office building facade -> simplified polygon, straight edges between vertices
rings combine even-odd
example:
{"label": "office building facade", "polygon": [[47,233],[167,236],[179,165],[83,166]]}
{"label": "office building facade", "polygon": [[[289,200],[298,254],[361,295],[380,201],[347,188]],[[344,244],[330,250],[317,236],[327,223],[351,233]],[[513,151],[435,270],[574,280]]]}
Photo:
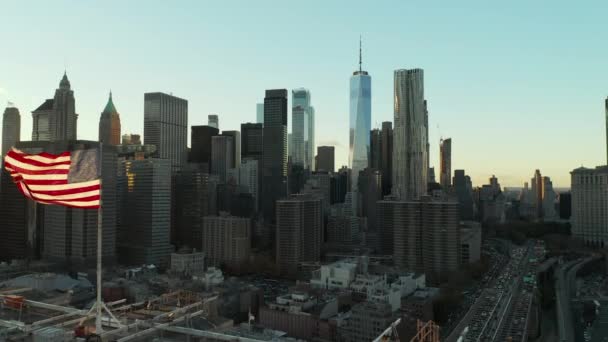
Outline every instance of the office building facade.
{"label": "office building facade", "polygon": [[241,163],[241,132],[234,130],[230,131],[222,131],[221,135],[226,136],[232,137],[232,158],[230,162],[230,168],[238,168]]}
{"label": "office building facade", "polygon": [[274,222],[276,218],[276,201],[286,196],[287,192],[287,111],[288,105],[286,89],[276,89],[274,90],[266,90],[266,95],[264,101],[263,153],[262,172],[263,181],[262,184],[263,193],[262,200],[262,208],[265,220],[269,222]]}
{"label": "office building facade", "polygon": [[[11,106],[5,108],[2,119],[2,143],[0,152],[0,156],[4,156],[15,144],[21,140],[20,136],[21,124],[21,118],[18,108]],[[0,161],[0,165],[4,162]]]}
{"label": "office building facade", "polygon": [[256,123],[263,124],[264,122],[264,103],[257,103],[256,106]]}
{"label": "office building facade", "polygon": [[445,198],[433,198],[429,196],[423,196],[419,200],[409,201],[401,201],[388,199],[378,202],[378,212],[381,240],[381,253],[393,254],[395,266],[410,271],[425,273],[430,280],[440,281],[451,272],[458,270],[460,259],[460,239],[458,209],[458,202]]}
{"label": "office building facade", "polygon": [[428,178],[428,118],[424,96],[423,69],[401,69],[394,72],[394,109],[393,152],[392,193],[402,200],[412,200],[418,198],[426,193]]}
{"label": "office building facade", "polygon": [[219,130],[219,116],[216,114],[211,114],[209,115],[208,116],[208,126],[213,127]]}
{"label": "office building facade", "polygon": [[319,197],[312,195],[292,195],[288,198],[277,201],[276,236],[276,260],[279,271],[282,275],[289,276],[294,276],[297,271],[300,262],[315,262],[320,260],[321,248],[321,244],[323,240],[323,222],[322,201]]}
{"label": "office building facade", "polygon": [[187,161],[187,133],[188,111],[188,101],[174,96],[158,92],[153,93],[146,93],[144,96],[144,144],[157,146],[156,158],[171,160],[172,172],[178,171]]}
{"label": "office building facade", "polygon": [[604,247],[608,246],[608,166],[600,166],[593,169],[581,167],[571,171],[571,217],[570,217],[572,236],[581,240],[590,246]]}
{"label": "office building facade", "polygon": [[250,255],[251,241],[251,220],[247,218],[236,217],[220,211],[219,216],[208,216],[204,217],[203,222],[202,251],[205,252],[207,261],[209,266],[220,266],[224,264],[233,267],[237,267],[248,260]]}
{"label": "office building facade", "polygon": [[202,170],[198,164],[188,164],[186,167],[178,172],[175,178],[175,207],[176,227],[173,241],[178,247],[187,246],[193,248],[200,249],[202,242],[203,217],[208,216],[213,216],[217,214],[217,189],[219,181],[219,177],[209,174],[206,170]]}
{"label": "office building facade", "polygon": [[233,153],[234,149],[233,146],[234,142],[233,137],[229,136],[220,135],[218,136],[213,136],[211,147],[212,151],[211,160],[211,174],[217,175],[221,183],[226,183],[228,172],[233,166]]}
{"label": "office building facade", "polygon": [[316,171],[326,171],[331,173],[335,172],[335,146],[317,146],[316,167]]}
{"label": "office building facade", "polygon": [[119,261],[124,264],[131,265],[153,264],[159,267],[167,267],[172,249],[170,242],[171,218],[171,181],[172,165],[171,160],[165,159],[150,158],[139,160],[122,160],[118,172],[121,219],[118,234]]}
{"label": "office building facade", "polygon": [[441,139],[440,144],[440,183],[444,190],[448,190],[451,186],[451,182],[452,178],[451,173],[451,151],[452,141],[450,137],[446,139]]}
{"label": "office building facade", "polygon": [[207,171],[209,171],[211,163],[212,145],[212,137],[219,135],[219,129],[209,126],[191,126],[191,143],[190,152],[188,160],[192,163],[202,164],[206,164]]}

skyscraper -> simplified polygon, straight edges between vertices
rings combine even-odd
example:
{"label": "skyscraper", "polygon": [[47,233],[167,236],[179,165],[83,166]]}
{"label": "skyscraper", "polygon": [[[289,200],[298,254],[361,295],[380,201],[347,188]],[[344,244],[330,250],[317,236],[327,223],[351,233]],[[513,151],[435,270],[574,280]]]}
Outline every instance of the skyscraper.
{"label": "skyscraper", "polygon": [[571,171],[571,216],[570,220],[572,227],[572,236],[590,245],[605,248],[608,244],[608,166],[599,166],[593,169],[581,167]]}
{"label": "skyscraper", "polygon": [[241,125],[241,158],[252,158],[261,161],[263,154],[263,125],[259,123],[245,123]]}
{"label": "skyscraper", "polygon": [[445,276],[448,272],[458,270],[460,257],[458,202],[443,198],[432,198],[428,196],[422,196],[419,200],[405,201],[384,200],[378,202],[379,229],[381,229],[382,253],[394,253],[394,262],[397,267],[417,272],[424,272],[434,282]]}
{"label": "skyscraper", "polygon": [[287,89],[277,89],[273,90],[266,90],[266,95],[264,101],[263,153],[262,173],[263,181],[262,185],[263,193],[262,201],[263,201],[262,209],[266,220],[273,223],[276,218],[275,213],[276,201],[287,195],[287,110],[288,106],[287,93]]}
{"label": "skyscraper", "polygon": [[359,70],[354,72],[350,79],[350,119],[349,142],[349,165],[352,170],[352,176],[351,185],[353,190],[356,190],[357,184],[357,179],[359,172],[369,166],[370,142],[371,120],[371,78],[366,71],[362,71],[362,63],[361,42],[360,40],[359,59]]}
{"label": "skyscraper", "polygon": [[235,129],[230,131],[223,131],[221,135],[228,136],[232,137],[232,158],[230,162],[230,168],[238,168],[241,163],[241,133]]}
{"label": "skyscraper", "polygon": [[243,158],[240,166],[238,169],[238,179],[237,184],[238,184],[246,188],[249,193],[253,195],[254,201],[254,211],[257,212],[259,204],[259,162],[257,159],[249,158]]}
{"label": "skyscraper", "polygon": [[[20,141],[21,117],[18,109],[14,107],[9,103],[9,106],[5,108],[3,115],[2,124],[2,142],[0,154],[0,157],[5,155],[16,143]],[[0,160],[0,164],[2,163]]]}
{"label": "skyscraper", "polygon": [[121,129],[120,117],[113,103],[112,97],[112,93],[110,92],[109,98],[107,103],[101,115],[99,125],[99,141],[106,144],[115,145],[119,145],[121,137],[120,133]]}
{"label": "skyscraper", "polygon": [[605,115],[606,133],[606,146],[607,160],[607,164],[608,162],[608,96],[605,101]]}
{"label": "skyscraper", "polygon": [[469,176],[465,175],[465,170],[455,170],[454,173],[453,184],[455,193],[458,199],[459,206],[460,220],[472,220],[474,216],[473,189],[471,180]]}
{"label": "skyscraper", "polygon": [[211,153],[212,137],[218,135],[219,135],[219,129],[209,126],[191,126],[191,148],[189,158],[190,163],[207,163],[206,169],[208,173],[211,163]]}
{"label": "skyscraper", "polygon": [[277,224],[276,233],[276,261],[278,265],[279,271],[282,275],[294,276],[300,262],[312,262],[319,261],[321,250],[321,244],[323,240],[323,219],[322,202],[321,198],[310,194],[304,195],[292,195],[288,198],[277,201],[277,216],[276,220]]}
{"label": "skyscraper", "polygon": [[315,122],[314,113],[314,109],[311,105],[311,99],[310,92],[306,89],[300,88],[292,91],[292,137],[290,143],[292,143],[291,149],[292,163],[299,164],[308,169],[314,170],[314,150],[315,146],[314,133],[314,126]]}
{"label": "skyscraper", "polygon": [[233,163],[233,143],[234,145],[233,137],[229,136],[219,135],[212,137],[212,143],[211,170],[211,174],[217,175],[219,177],[220,183],[226,183],[228,171],[229,169],[233,168],[232,161]]}
{"label": "skyscraper", "polygon": [[334,146],[319,146],[317,148],[316,167],[316,171],[320,171],[335,172],[335,150]]}
{"label": "skyscraper", "polygon": [[377,201],[382,200],[382,174],[378,169],[366,168],[360,172],[358,180],[358,186],[360,197],[361,216],[366,217],[367,218],[369,230],[375,230],[377,222]]}
{"label": "skyscraper", "polygon": [[448,190],[451,185],[451,138],[446,139],[441,139],[440,144],[440,183],[444,190]]}
{"label": "skyscraper", "polygon": [[375,127],[370,133],[370,154],[369,167],[380,170],[382,159],[382,138],[381,130]]}
{"label": "skyscraper", "polygon": [[74,93],[71,89],[71,85],[65,72],[53,99],[48,99],[41,105],[37,109],[32,112],[33,122],[32,141],[51,141],[74,140],[77,138],[77,115],[75,112],[75,102]]}
{"label": "skyscraper", "polygon": [[388,121],[382,123],[382,129],[375,129],[371,131],[370,142],[371,147],[370,160],[370,167],[380,171],[382,178],[382,195],[384,196],[389,194],[392,186],[392,167],[393,135],[392,122]]}
{"label": "skyscraper", "polygon": [[428,119],[424,97],[423,69],[402,69],[394,71],[394,113],[393,152],[392,193],[402,200],[410,200],[418,198],[426,193],[428,170],[428,129],[427,125]]}
{"label": "skyscraper", "polygon": [[187,136],[188,104],[187,100],[159,92],[145,94],[144,111],[144,144],[156,145],[157,149],[157,157],[163,159],[170,159],[173,172],[177,171],[184,165],[187,160]]}
{"label": "skyscraper", "polygon": [[537,219],[543,218],[543,207],[542,203],[543,197],[543,180],[541,175],[540,170],[536,169],[534,176],[531,181],[532,186],[531,187],[532,194],[533,198],[533,205],[535,209],[535,214]]}
{"label": "skyscraper", "polygon": [[213,128],[219,129],[219,118],[217,114],[212,114],[208,115],[208,126],[215,127]]}
{"label": "skyscraper", "polygon": [[263,124],[264,122],[264,104],[262,103],[257,103],[256,106],[256,123]]}
{"label": "skyscraper", "polygon": [[202,244],[202,235],[203,217],[217,214],[217,187],[220,179],[214,175],[210,175],[206,170],[202,170],[195,164],[188,164],[186,167],[178,172],[175,178],[175,200],[176,234],[174,243],[179,247],[186,245],[190,247],[199,249]]}
{"label": "skyscraper", "polygon": [[161,267],[167,265],[171,251],[170,239],[171,219],[171,161],[164,159],[149,158],[142,160],[123,160],[119,168],[119,196],[121,196],[121,222],[118,232],[119,237],[118,241],[119,257],[124,264],[131,265],[153,264]]}

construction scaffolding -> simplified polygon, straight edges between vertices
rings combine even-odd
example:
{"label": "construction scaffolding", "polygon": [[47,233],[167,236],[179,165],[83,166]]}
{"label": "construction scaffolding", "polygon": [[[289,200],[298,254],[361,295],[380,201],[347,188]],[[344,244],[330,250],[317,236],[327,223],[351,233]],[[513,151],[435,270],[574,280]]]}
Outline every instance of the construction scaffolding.
{"label": "construction scaffolding", "polygon": [[[102,316],[100,321],[103,327],[101,333],[96,327],[98,322],[96,314],[90,310],[82,310],[70,307],[29,300],[24,297],[11,294],[0,294],[0,340],[17,341],[24,340],[29,336],[50,336],[53,341],[71,340],[75,337],[92,338],[93,340],[144,341],[150,337],[158,334],[162,335],[164,331],[174,331],[167,329],[175,328],[175,332],[189,335],[198,334],[196,330],[188,328],[191,319],[198,316],[209,317],[215,314],[217,296],[204,297],[197,293],[186,291],[177,291],[162,295],[146,301],[123,305],[127,302],[124,299],[106,304],[111,314]],[[178,326],[185,323],[186,327]]]}

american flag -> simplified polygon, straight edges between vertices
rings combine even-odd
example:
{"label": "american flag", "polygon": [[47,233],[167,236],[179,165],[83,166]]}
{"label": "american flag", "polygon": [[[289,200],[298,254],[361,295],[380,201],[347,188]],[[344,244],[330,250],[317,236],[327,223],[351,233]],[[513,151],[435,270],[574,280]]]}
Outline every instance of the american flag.
{"label": "american flag", "polygon": [[4,162],[5,169],[9,172],[18,188],[25,196],[39,203],[46,204],[52,204],[76,208],[89,209],[97,209],[100,205],[100,187],[98,155],[98,149],[77,150],[56,155],[44,152],[37,154],[28,154],[12,147],[5,157]]}

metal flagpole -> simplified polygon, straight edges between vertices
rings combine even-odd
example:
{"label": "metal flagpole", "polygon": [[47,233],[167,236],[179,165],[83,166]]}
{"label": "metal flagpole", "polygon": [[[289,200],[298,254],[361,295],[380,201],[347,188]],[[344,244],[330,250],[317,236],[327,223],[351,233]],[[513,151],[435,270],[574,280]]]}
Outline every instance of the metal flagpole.
{"label": "metal flagpole", "polygon": [[99,146],[100,146],[99,153],[99,182],[100,186],[99,191],[100,196],[99,199],[98,220],[97,225],[97,284],[96,313],[96,333],[98,334],[102,332],[102,302],[101,298],[102,284],[102,236],[102,192],[103,187],[102,184],[102,172],[103,146],[103,142],[100,141]]}

